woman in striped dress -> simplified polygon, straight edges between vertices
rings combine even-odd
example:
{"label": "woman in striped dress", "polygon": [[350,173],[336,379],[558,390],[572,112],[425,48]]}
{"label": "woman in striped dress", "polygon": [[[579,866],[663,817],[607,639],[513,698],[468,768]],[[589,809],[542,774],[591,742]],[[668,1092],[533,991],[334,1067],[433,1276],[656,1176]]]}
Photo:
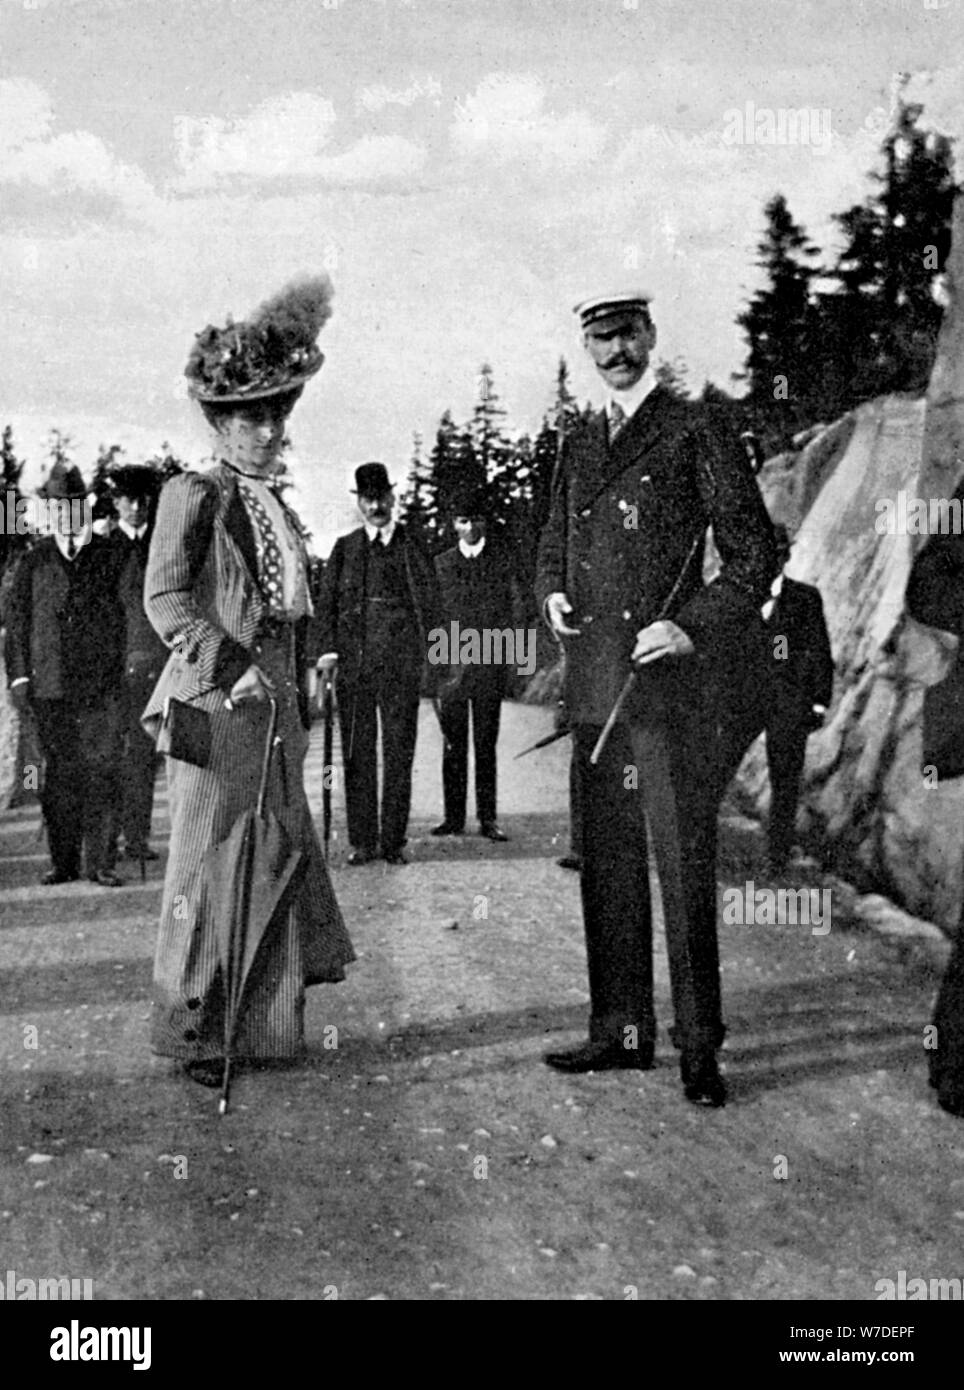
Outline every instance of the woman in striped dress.
{"label": "woman in striped dress", "polygon": [[234,1054],[265,1060],[295,1057],[302,1047],[305,986],[342,979],[354,954],[329,880],[303,787],[303,765],[308,743],[305,636],[310,610],[304,533],[296,517],[272,487],[287,419],[307,380],[323,363],[315,339],[330,313],[331,284],[325,276],[289,286],[244,323],[206,329],[198,338],[185,374],[212,428],[217,462],[210,471],[177,476],[163,488],[145,577],[145,607],[151,622],[172,653],[144,714],[145,728],[158,735],[169,696],[204,712],[209,722],[212,750],[205,766],[168,758],[168,787],[172,829],[154,972],[153,1050],[180,1060],[193,1080],[209,1085],[221,1084],[224,1019],[214,901],[204,874],[204,855],[256,801],[271,695],[277,701],[280,744],[274,753],[267,802],[301,856],[294,887],[260,950],[245,996]]}

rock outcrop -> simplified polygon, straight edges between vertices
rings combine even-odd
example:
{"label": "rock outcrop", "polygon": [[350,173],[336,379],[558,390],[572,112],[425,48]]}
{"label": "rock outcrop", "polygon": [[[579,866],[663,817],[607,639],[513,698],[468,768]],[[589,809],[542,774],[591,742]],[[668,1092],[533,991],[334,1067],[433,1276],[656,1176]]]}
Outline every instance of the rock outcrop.
{"label": "rock outcrop", "polygon": [[[964,778],[937,786],[921,772],[921,710],[924,688],[944,675],[956,644],[954,639],[920,626],[904,614],[904,593],[913,555],[927,537],[888,531],[882,507],[888,501],[949,498],[964,470],[964,201],[958,200],[948,281],[949,300],[928,395],[923,401],[891,396],[865,404],[814,438],[799,454],[770,460],[761,474],[761,486],[774,519],[786,522],[797,539],[788,572],[821,588],[838,672],[834,702],[826,727],[810,739],[801,824],[811,847],[866,887],[888,894],[914,913],[952,930],[959,917],[964,876]],[[738,786],[759,812],[765,809],[768,791],[762,746],[756,745],[743,765]]]}

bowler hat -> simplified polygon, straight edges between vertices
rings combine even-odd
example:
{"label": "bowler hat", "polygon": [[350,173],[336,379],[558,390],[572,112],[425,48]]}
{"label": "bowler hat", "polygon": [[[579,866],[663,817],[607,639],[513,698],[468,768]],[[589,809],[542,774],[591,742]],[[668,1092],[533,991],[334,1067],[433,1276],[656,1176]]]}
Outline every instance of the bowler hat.
{"label": "bowler hat", "polygon": [[73,498],[86,498],[88,490],[79,469],[75,466],[56,461],[47,478],[38,489],[38,495],[48,500],[65,500]]}
{"label": "bowler hat", "polygon": [[386,466],[379,462],[368,462],[356,468],[355,473],[356,488],[352,490],[358,495],[364,497],[379,496],[391,490],[393,486],[390,480]]}

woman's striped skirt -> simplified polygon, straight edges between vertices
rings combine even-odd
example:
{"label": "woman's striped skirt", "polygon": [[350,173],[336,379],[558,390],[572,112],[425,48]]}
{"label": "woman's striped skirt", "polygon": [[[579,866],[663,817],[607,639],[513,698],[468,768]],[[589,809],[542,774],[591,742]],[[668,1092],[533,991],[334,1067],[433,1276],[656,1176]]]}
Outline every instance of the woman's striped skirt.
{"label": "woman's striped skirt", "polygon": [[[256,802],[269,715],[268,704],[246,704],[226,711],[224,691],[215,690],[193,702],[211,717],[212,753],[206,769],[168,758],[167,771],[172,832],[155,961],[151,1046],[156,1053],[188,1061],[216,1058],[224,1053],[224,1012],[214,898],[205,878],[203,861],[207,850],[227,837],[235,821]],[[309,739],[299,716],[291,643],[285,638],[264,640],[256,660],[276,687],[280,744],[274,752],[267,803],[287,834],[292,848],[301,852],[301,862],[287,903],[261,946],[242,1002],[242,1016],[233,1050],[238,1057],[283,1058],[297,1055],[302,1045],[305,986],[345,979],[345,965],[356,958],[331,886],[304,790],[302,772]]]}

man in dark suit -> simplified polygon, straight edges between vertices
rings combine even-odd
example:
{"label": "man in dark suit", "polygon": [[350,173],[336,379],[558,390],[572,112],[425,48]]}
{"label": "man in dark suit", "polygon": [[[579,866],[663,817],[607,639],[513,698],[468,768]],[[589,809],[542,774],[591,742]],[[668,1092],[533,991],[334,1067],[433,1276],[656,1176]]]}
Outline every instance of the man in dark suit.
{"label": "man in dark suit", "polygon": [[786,870],[792,845],[808,736],[821,727],[833,693],[834,664],[819,589],[791,578],[782,573],[790,558],[791,544],[786,526],[774,526],[780,572],[771,586],[771,593],[761,612],[765,625],[765,643],[748,666],[749,678],[733,690],[721,710],[718,790],[721,796],[755,738],[765,731],[771,796],[768,832],[769,870],[776,875]]}
{"label": "man in dark suit", "polygon": [[[496,806],[497,780],[496,753],[502,701],[507,687],[508,669],[504,663],[460,664],[455,661],[439,691],[442,729],[446,740],[443,756],[444,819],[431,833],[437,836],[461,834],[464,830],[467,792],[469,714],[471,710],[474,757],[476,810],[481,835],[495,842],[508,839],[497,823]],[[436,558],[444,631],[449,634],[454,623],[460,633],[498,632],[513,628],[520,609],[513,593],[512,562],[505,545],[487,531],[492,505],[484,487],[463,489],[452,499],[453,525],[459,543]]]}
{"label": "man in dark suit", "polygon": [[89,503],[79,470],[55,463],[43,493],[49,503],[61,508],[54,531],[30,549],[18,567],[8,605],[9,681],[15,706],[32,709],[46,766],[42,803],[53,866],[41,879],[48,886],[80,878],[82,847],[88,879],[103,886],[118,887],[122,881],[113,873],[112,827],[120,752],[120,707],[123,665],[124,618],[118,596],[115,558],[107,541],[92,535]]}
{"label": "man in dark suit", "polygon": [[135,861],[155,860],[159,857],[149,844],[156,766],[156,745],[140,724],[141,715],[166,663],[168,652],[146,617],[144,606],[144,581],[160,480],[154,469],[144,466],[126,466],[114,470],[109,478],[119,523],[106,541],[113,551],[118,575],[118,593],[125,615],[125,667],[121,696],[124,745],[121,770],[122,796],[116,808],[115,837],[122,831],[125,840],[124,855]]}
{"label": "man in dark suit", "polygon": [[[715,1058],[723,1037],[716,930],[716,804],[711,785],[716,730],[715,689],[736,676],[746,636],[760,625],[760,610],[776,568],[770,524],[740,442],[713,439],[689,402],[677,400],[659,385],[649,364],[656,337],[644,292],[588,300],[577,308],[585,345],[607,388],[607,410],[586,415],[565,441],[538,557],[536,592],[550,625],[566,646],[566,706],[574,733],[583,820],[581,886],[591,994],[590,1039],[572,1050],[546,1054],[548,1064],[568,1072],[652,1066],[655,1041],[647,824],[656,849],[664,911],[675,1022],[685,1096],[696,1104],[723,1105],[726,1091]],[[716,580],[704,586],[702,572],[706,531],[711,524],[723,565]],[[600,734],[622,695],[618,716],[598,754]]]}
{"label": "man in dark suit", "polygon": [[820,593],[815,586],[791,579],[781,572],[790,559],[791,542],[785,526],[774,527],[781,569],[763,611],[770,642],[770,699],[766,722],[766,744],[771,793],[768,833],[768,847],[771,871],[778,873],[785,869],[793,841],[798,802],[808,736],[822,725],[833,694],[834,663]]}
{"label": "man in dark suit", "polygon": [[[933,533],[913,561],[905,597],[908,612],[918,622],[954,634],[959,640],[956,664],[945,677],[953,691],[962,658],[960,642],[964,640],[964,537],[959,530]],[[930,1085],[936,1089],[938,1104],[948,1113],[964,1119],[964,914],[962,910],[948,963],[937,995],[928,1042],[928,1068]],[[950,756],[959,740],[960,718],[952,712],[954,704],[924,702],[924,746],[929,750],[944,747]],[[956,758],[947,771],[939,769],[940,781],[958,776]],[[955,489],[953,501],[964,506],[964,480]]]}
{"label": "man in dark suit", "polygon": [[[339,714],[345,761],[347,815],[351,865],[368,864],[379,856],[392,865],[404,864],[421,679],[428,652],[428,634],[438,623],[439,597],[432,559],[406,527],[393,519],[394,491],[384,464],[372,462],[355,469],[356,493],[364,525],[336,541],[325,569],[317,621],[321,677],[331,679],[337,670]],[[377,782],[377,720],[381,718],[383,774],[380,817]]]}

